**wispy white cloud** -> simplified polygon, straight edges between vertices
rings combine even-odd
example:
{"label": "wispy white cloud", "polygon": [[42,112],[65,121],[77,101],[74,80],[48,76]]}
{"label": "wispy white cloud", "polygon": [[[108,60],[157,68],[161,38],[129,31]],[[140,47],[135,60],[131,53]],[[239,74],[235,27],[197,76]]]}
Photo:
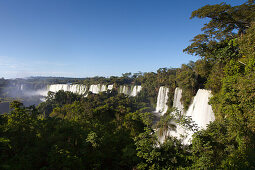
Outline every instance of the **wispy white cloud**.
{"label": "wispy white cloud", "polygon": [[61,63],[61,61],[57,62],[47,61],[38,60],[36,61],[31,62],[36,65],[46,65],[59,67],[63,67],[70,66],[70,64],[66,63]]}
{"label": "wispy white cloud", "polygon": [[45,71],[39,72],[19,70],[15,71],[1,71],[0,69],[0,77],[11,78],[24,78],[34,76],[49,76],[66,77],[76,77],[76,75],[72,73],[68,72],[60,72],[54,71],[56,72],[52,72],[48,71],[50,72]]}
{"label": "wispy white cloud", "polygon": [[24,63],[19,62],[14,59],[10,57],[4,56],[0,56],[0,67],[1,67],[8,70],[9,69],[16,69],[25,68],[26,66],[26,64]]}
{"label": "wispy white cloud", "polygon": [[75,76],[73,73],[65,71],[59,71],[68,66],[69,66],[69,64],[61,63],[57,62],[43,61],[36,60],[27,62],[25,61],[21,61],[11,57],[5,56],[0,56],[0,77],[14,78],[19,77],[40,76]]}

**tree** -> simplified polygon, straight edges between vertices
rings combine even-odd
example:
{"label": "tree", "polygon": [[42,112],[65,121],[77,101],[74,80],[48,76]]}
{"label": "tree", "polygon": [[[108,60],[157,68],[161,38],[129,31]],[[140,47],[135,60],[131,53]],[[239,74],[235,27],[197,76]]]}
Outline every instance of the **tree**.
{"label": "tree", "polygon": [[[255,4],[251,1],[238,6],[234,6],[228,5],[224,3],[213,5],[207,5],[197,10],[192,12],[191,18],[209,18],[210,20],[201,30],[205,33],[195,36],[191,45],[187,47],[184,51],[190,54],[199,55],[202,57],[210,57],[218,42],[226,39],[230,39],[234,38],[238,35],[240,36],[245,33],[248,28],[250,28],[251,24],[254,20],[255,16]],[[237,34],[235,33],[237,29]]]}
{"label": "tree", "polygon": [[181,68],[177,70],[177,74],[176,79],[178,85],[183,91],[182,95],[182,99],[181,100],[186,110],[191,102],[192,97],[196,94],[198,88],[197,87],[197,76],[193,69],[194,69],[194,64],[195,63],[191,62],[190,63],[186,65],[184,63]]}
{"label": "tree", "polygon": [[255,60],[254,59],[254,27],[253,25],[255,13],[255,6],[254,1],[250,1],[241,5],[233,7],[224,3],[213,5],[207,5],[193,12],[191,18],[197,17],[200,18],[208,18],[211,20],[201,29],[204,33],[195,37],[191,45],[187,47],[184,51],[191,54],[198,55],[205,61],[210,63],[212,69],[207,78],[206,87],[212,89],[214,94],[210,101],[216,116],[216,123],[209,125],[208,130],[198,132],[192,143],[194,150],[194,167],[197,168],[254,168],[255,163],[253,159],[254,151],[254,119],[254,106],[249,104],[254,103],[254,98],[252,94],[255,88],[254,81]]}

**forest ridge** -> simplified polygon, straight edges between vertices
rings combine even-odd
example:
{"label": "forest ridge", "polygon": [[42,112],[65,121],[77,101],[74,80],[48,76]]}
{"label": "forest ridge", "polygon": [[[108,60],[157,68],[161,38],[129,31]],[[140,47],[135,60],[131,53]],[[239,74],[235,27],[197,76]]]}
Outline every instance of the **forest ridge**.
{"label": "forest ridge", "polygon": [[[202,33],[193,38],[190,45],[183,51],[189,54],[198,55],[200,59],[175,69],[159,69],[157,73],[150,73],[138,74],[131,76],[127,74],[120,78],[112,77],[110,81],[120,82],[125,80],[135,84],[141,84],[144,89],[135,97],[128,97],[122,94],[118,94],[114,89],[110,92],[95,94],[90,94],[85,98],[79,95],[68,92],[60,91],[56,93],[49,93],[45,101],[37,106],[25,107],[20,101],[14,101],[9,105],[13,110],[0,116],[0,169],[255,169],[255,47],[255,0],[250,0],[245,3],[237,6],[233,6],[223,3],[212,5],[207,5],[196,10],[191,14],[191,18],[208,18],[209,20],[202,29]],[[167,138],[163,144],[159,143],[155,127],[163,130],[174,129],[172,121],[175,117],[171,112],[176,108],[172,108],[174,91],[175,87],[180,87],[183,91],[181,100],[186,110],[199,88],[211,89],[213,96],[210,101],[214,112],[216,120],[208,125],[207,129],[198,131],[194,134],[190,145],[183,145],[181,141],[172,137]],[[155,104],[157,92],[160,86],[167,86],[169,90],[168,112],[154,125],[151,109]],[[179,123],[190,124],[185,119]]]}

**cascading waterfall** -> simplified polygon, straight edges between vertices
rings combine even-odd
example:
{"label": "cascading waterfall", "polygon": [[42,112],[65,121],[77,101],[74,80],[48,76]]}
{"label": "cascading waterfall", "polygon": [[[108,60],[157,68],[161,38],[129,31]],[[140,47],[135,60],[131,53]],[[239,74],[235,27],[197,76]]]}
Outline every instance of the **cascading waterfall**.
{"label": "cascading waterfall", "polygon": [[22,83],[20,86],[20,87],[21,92],[24,88],[24,85]]}
{"label": "cascading waterfall", "polygon": [[[172,129],[167,132],[166,133],[163,137],[160,137],[161,144],[162,143],[163,143],[165,139],[166,136],[171,136],[175,137],[179,139],[182,139],[182,136],[186,135],[186,133],[185,129],[174,121],[170,122],[177,127],[175,128],[177,129],[172,130]],[[178,88],[175,88],[174,98],[173,103],[173,107],[182,114],[184,114],[184,107],[182,103],[181,104],[182,93],[182,89],[181,89],[177,87]]]}
{"label": "cascading waterfall", "polygon": [[68,91],[69,87],[68,86],[70,85],[66,84],[52,84],[54,85],[49,85],[47,88],[47,90],[53,92],[57,92],[61,90],[66,91]]}
{"label": "cascading waterfall", "polygon": [[[208,124],[213,121],[215,120],[215,118],[211,105],[208,103],[211,96],[212,96],[211,91],[203,89],[199,89],[196,95],[193,100],[192,104],[189,107],[185,115],[191,117],[192,121],[193,121],[198,125],[198,129],[200,130],[202,129],[206,129]],[[184,144],[189,144],[191,143],[192,135],[195,133],[192,131],[188,131],[190,130],[186,131],[187,136],[183,141]]]}
{"label": "cascading waterfall", "polygon": [[66,91],[68,91],[82,95],[85,94],[87,90],[87,86],[86,85],[76,84],[52,84],[54,85],[49,85],[47,88],[47,92],[50,91],[55,92],[55,93],[61,90]]}
{"label": "cascading waterfall", "polygon": [[102,87],[100,86],[102,85],[98,84],[96,85],[90,85],[89,91],[93,93],[94,94],[99,94],[97,93],[101,92]]}
{"label": "cascading waterfall", "polygon": [[[157,105],[156,112],[161,112],[161,115],[164,115],[166,112],[168,108],[167,103],[168,99],[168,95],[169,89],[165,87],[160,87],[158,96],[157,101]],[[174,130],[168,130],[168,131],[163,133],[163,136],[159,136],[159,139],[160,143],[163,143],[165,139],[166,136],[170,136],[170,135],[175,137],[180,138],[180,137],[179,133],[183,133],[184,132],[181,126],[180,126],[173,121],[171,123],[175,125],[176,127],[176,129]],[[181,104],[182,91],[181,89],[177,87],[175,90],[173,103],[173,107],[175,108],[182,113],[183,113],[184,107],[182,103]]]}
{"label": "cascading waterfall", "polygon": [[107,90],[112,90],[113,89],[113,85],[108,85]]}
{"label": "cascading waterfall", "polygon": [[105,85],[101,85],[100,93],[101,92],[107,91],[107,86]]}
{"label": "cascading waterfall", "polygon": [[112,90],[113,86],[114,85],[107,85],[109,86],[97,84],[98,85],[90,85],[89,90],[86,85],[78,84],[54,84],[52,85],[48,85],[47,90],[39,93],[43,95],[44,96],[46,96],[49,90],[50,91],[55,92],[55,93],[61,90],[66,91],[68,91],[82,95],[84,95],[87,91],[88,90],[93,93],[96,94],[98,94],[100,92],[104,92],[108,90]]}
{"label": "cascading waterfall", "polygon": [[[206,129],[206,126],[211,122],[215,120],[214,114],[211,105],[208,104],[210,97],[212,96],[211,91],[203,89],[199,89],[193,100],[192,104],[189,107],[186,113],[184,113],[183,106],[181,102],[182,92],[181,88],[177,88],[176,87],[174,96],[173,107],[174,107],[183,114],[191,118],[194,123],[197,124],[199,129]],[[174,122],[170,122],[176,125],[176,129],[174,130],[170,130],[163,135],[163,136],[159,137],[159,140],[162,144],[165,139],[165,136],[170,135],[182,140],[184,145],[185,144],[189,144],[191,139],[194,132],[193,132]],[[157,107],[156,111],[162,109],[166,101],[164,101],[164,97],[162,97],[164,93],[163,89],[160,89],[159,92],[157,103]]]}
{"label": "cascading waterfall", "polygon": [[133,97],[137,96],[137,95],[142,89],[143,88],[139,85],[135,85],[134,87],[133,85],[133,88],[130,94],[130,96],[134,96]]}
{"label": "cascading waterfall", "polygon": [[130,90],[128,86],[126,85],[121,85],[119,88],[119,93],[124,93],[122,94],[129,95],[130,94]]}
{"label": "cascading waterfall", "polygon": [[161,114],[159,115],[164,115],[167,111],[168,107],[167,104],[168,98],[169,88],[162,86],[161,86],[158,93],[157,102],[156,111],[154,112]]}
{"label": "cascading waterfall", "polygon": [[97,94],[101,92],[104,92],[108,90],[112,90],[113,89],[113,85],[107,85],[109,86],[103,85],[98,84],[96,85],[90,85],[89,91],[95,94]]}
{"label": "cascading waterfall", "polygon": [[182,103],[181,104],[182,93],[182,89],[181,89],[177,87],[176,89],[175,87],[174,99],[173,103],[173,107],[175,108],[182,113],[183,113],[184,109],[184,107]]}
{"label": "cascading waterfall", "polygon": [[69,87],[69,91],[74,93],[81,94],[82,95],[86,93],[87,87],[84,85],[80,85],[76,84],[74,85],[70,85]]}
{"label": "cascading waterfall", "polygon": [[199,89],[192,103],[189,107],[187,111],[186,116],[190,116],[192,119],[197,124],[199,128],[201,128],[205,129],[206,127],[206,125],[215,120],[215,118],[211,105],[208,104],[210,97],[212,96],[211,91],[203,89]]}
{"label": "cascading waterfall", "polygon": [[119,93],[122,93],[126,95],[135,97],[142,89],[143,88],[139,85],[135,85],[130,87],[131,86],[125,85],[121,85],[119,88]]}
{"label": "cascading waterfall", "polygon": [[[112,91],[111,90],[113,89],[113,85],[109,85],[93,84],[89,86],[89,89],[86,85],[78,84],[54,84],[52,85],[48,85],[46,90],[38,90],[37,93],[43,96],[47,96],[48,91],[57,92],[61,90],[66,91],[68,91],[82,95],[85,95],[85,98],[87,95],[87,91],[89,91],[93,93],[94,94],[98,94],[101,92],[105,92],[108,90]],[[143,88],[139,85],[136,85],[131,87],[126,85],[120,86],[119,93],[123,93],[129,96],[136,96],[142,89]]]}

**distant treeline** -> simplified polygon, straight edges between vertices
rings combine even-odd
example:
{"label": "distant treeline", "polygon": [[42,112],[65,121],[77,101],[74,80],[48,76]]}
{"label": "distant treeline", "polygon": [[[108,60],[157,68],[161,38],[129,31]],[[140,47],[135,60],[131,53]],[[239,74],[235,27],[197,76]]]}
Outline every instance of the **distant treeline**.
{"label": "distant treeline", "polygon": [[[89,93],[87,97],[69,92],[60,91],[56,93],[49,93],[45,101],[36,106],[25,107],[20,101],[14,101],[9,105],[12,109],[10,112],[0,116],[0,169],[7,169],[255,169],[255,63],[255,4],[254,0],[250,0],[245,3],[237,6],[233,6],[223,3],[212,5],[207,5],[193,12],[190,18],[208,18],[207,22],[202,29],[202,33],[194,37],[191,43],[183,52],[201,57],[197,61],[184,64],[179,68],[160,68],[157,72],[137,73],[126,73],[119,77],[112,76],[108,78],[98,77],[82,79],[55,78],[37,78],[29,80],[21,80],[37,84],[75,83],[90,84],[113,84],[117,86],[127,84],[141,84],[143,88],[137,97],[128,97],[123,94],[119,94],[116,89],[98,94]],[[182,125],[191,129],[195,126],[185,116],[175,117],[172,106],[175,87],[180,87],[183,91],[181,100],[186,109],[199,88],[205,88],[212,91],[213,96],[210,100],[216,120],[208,125],[206,129],[198,131],[194,134],[190,145],[183,145],[180,140],[172,137],[167,138],[163,144],[159,143],[156,129],[175,130],[176,126],[172,121],[177,121]],[[159,86],[167,86],[169,90],[168,112],[156,123],[151,110],[155,105]],[[11,81],[19,81],[2,79],[0,84],[2,88]]]}

